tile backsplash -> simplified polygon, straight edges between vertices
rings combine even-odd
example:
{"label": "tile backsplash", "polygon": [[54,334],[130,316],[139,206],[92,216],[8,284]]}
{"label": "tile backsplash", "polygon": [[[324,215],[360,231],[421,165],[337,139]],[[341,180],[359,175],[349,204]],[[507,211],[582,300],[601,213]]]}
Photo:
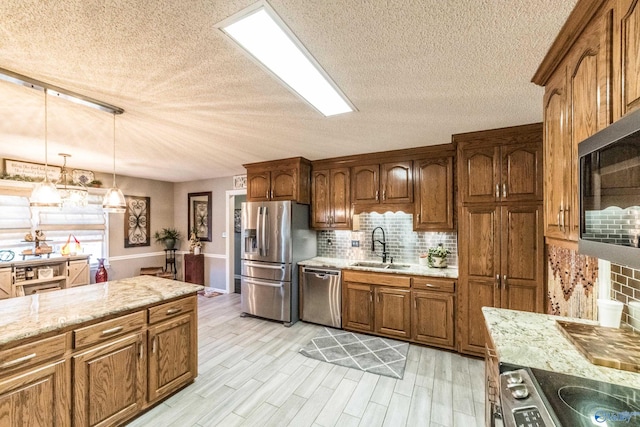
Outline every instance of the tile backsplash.
{"label": "tile backsplash", "polygon": [[640,270],[637,270],[615,264],[611,264],[611,298],[619,301],[625,304],[622,316],[622,322],[633,327],[637,330],[640,330],[640,307],[637,309],[638,313],[632,313],[633,308],[628,304],[631,302],[640,302]]}
{"label": "tile backsplash", "polygon": [[[359,260],[382,261],[382,245],[376,242],[376,253],[371,252],[372,232],[378,226],[384,229],[387,245],[387,250],[395,262],[418,263],[418,258],[421,253],[425,253],[430,248],[442,243],[451,253],[447,259],[449,266],[457,266],[458,262],[457,243],[457,234],[453,232],[419,232],[413,231],[413,215],[400,212],[393,213],[389,212],[384,214],[372,213],[360,213],[360,226],[359,231],[338,230],[324,231],[319,231],[317,236],[318,256]],[[376,240],[382,240],[382,233],[378,230],[375,237]],[[352,246],[352,242],[357,242],[357,247]]]}

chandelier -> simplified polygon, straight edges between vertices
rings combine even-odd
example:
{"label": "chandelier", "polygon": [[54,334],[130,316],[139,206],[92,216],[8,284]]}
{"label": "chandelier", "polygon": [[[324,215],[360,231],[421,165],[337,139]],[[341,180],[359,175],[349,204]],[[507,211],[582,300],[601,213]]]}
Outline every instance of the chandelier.
{"label": "chandelier", "polygon": [[66,167],[67,162],[67,158],[72,156],[70,154],[62,153],[58,154],[64,158],[64,160],[61,172],[61,178],[56,187],[61,198],[63,207],[86,207],[88,202],[88,191],[82,183],[75,183],[69,179],[69,173]]}

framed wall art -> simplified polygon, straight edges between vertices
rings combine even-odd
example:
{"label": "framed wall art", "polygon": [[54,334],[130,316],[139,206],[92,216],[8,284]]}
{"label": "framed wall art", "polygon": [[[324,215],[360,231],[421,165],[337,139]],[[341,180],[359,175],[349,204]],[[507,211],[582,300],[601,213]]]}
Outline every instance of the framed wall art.
{"label": "framed wall art", "polygon": [[188,193],[188,224],[189,236],[194,229],[196,229],[196,235],[200,241],[211,241],[211,202],[212,192],[201,192],[199,193]]}
{"label": "framed wall art", "polygon": [[237,176],[233,176],[233,188],[236,189],[246,189],[247,187],[247,175],[235,175]]}
{"label": "framed wall art", "polygon": [[151,242],[150,229],[150,197],[125,196],[126,205],[126,209],[124,217],[124,248],[150,246]]}

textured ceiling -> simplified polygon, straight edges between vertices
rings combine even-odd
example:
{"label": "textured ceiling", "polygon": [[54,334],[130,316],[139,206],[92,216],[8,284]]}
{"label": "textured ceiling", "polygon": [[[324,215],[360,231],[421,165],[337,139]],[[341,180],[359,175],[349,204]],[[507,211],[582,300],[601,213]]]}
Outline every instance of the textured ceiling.
{"label": "textured ceiling", "polygon": [[[251,4],[253,0],[176,1],[172,0],[68,0],[62,1],[6,0],[0,1],[0,67],[118,106],[126,111],[116,119],[117,174],[177,182],[243,174],[242,164],[301,155],[311,160],[360,153],[445,143],[456,133],[541,121],[542,89],[529,82],[576,0],[462,0],[453,2],[438,0],[273,0],[269,2],[359,110],[355,113],[325,118],[255,65],[213,25]],[[106,172],[112,171],[113,116],[60,99],[49,100],[49,163],[61,164],[60,151],[73,154],[67,166]],[[0,81],[0,157],[44,162],[44,106],[43,93]]]}

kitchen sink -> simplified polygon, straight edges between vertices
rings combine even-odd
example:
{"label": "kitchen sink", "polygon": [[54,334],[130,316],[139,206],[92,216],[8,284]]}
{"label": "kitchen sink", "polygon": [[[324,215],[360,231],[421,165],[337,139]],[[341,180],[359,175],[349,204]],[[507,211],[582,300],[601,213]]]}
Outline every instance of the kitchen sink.
{"label": "kitchen sink", "polygon": [[411,268],[411,265],[401,264],[384,263],[374,262],[357,262],[350,265],[356,267],[363,267],[380,269],[385,270],[405,270]]}

